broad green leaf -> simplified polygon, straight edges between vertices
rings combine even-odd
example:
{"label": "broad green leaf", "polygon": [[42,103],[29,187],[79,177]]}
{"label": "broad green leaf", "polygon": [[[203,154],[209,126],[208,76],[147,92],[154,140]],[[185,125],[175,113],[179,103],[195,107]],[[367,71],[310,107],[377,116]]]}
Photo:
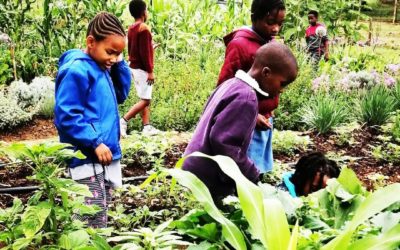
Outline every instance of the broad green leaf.
{"label": "broad green leaf", "polygon": [[299,227],[298,222],[297,220],[294,229],[293,227],[292,233],[289,244],[287,249],[290,250],[296,250],[297,248],[298,239],[299,235]]}
{"label": "broad green leaf", "polygon": [[344,167],[341,171],[339,176],[337,180],[346,190],[352,194],[365,194],[365,189],[360,181],[357,177],[353,170],[350,169],[346,167]]}
{"label": "broad green leaf", "polygon": [[398,224],[400,224],[400,213],[385,212],[377,215],[373,218],[372,217],[371,221],[375,226],[383,228],[382,229],[382,231],[383,233],[387,231],[393,227]]}
{"label": "broad green leaf", "polygon": [[285,213],[282,205],[279,200],[273,199],[264,199],[264,213],[265,222],[267,230],[264,232],[267,238],[267,245],[268,249],[284,250],[288,250],[288,245],[290,241],[290,232],[289,227]]}
{"label": "broad green leaf", "polygon": [[241,232],[232,222],[225,218],[215,205],[211,196],[205,184],[200,181],[197,177],[190,172],[178,169],[167,169],[166,171],[178,181],[182,185],[190,189],[197,200],[204,206],[204,210],[212,217],[221,224],[222,228],[222,233],[226,240],[236,249],[246,249],[246,245],[243,236]]}
{"label": "broad green leaf", "polygon": [[202,226],[197,226],[193,229],[190,229],[186,230],[186,232],[187,234],[195,236],[199,238],[215,242],[216,241],[218,240],[218,234],[219,232],[216,223],[210,223]]}
{"label": "broad green leaf", "polygon": [[92,239],[91,241],[94,246],[98,250],[111,250],[111,247],[104,238],[96,234],[94,235],[92,235]]}
{"label": "broad green leaf", "polygon": [[87,197],[93,197],[93,194],[89,191],[89,187],[86,185],[80,184],[71,179],[66,179],[58,178],[53,180],[53,183],[57,189],[58,189],[62,192],[65,192],[71,195],[81,195]]}
{"label": "broad green leaf", "polygon": [[261,189],[256,185],[250,181],[242,174],[240,170],[236,164],[231,158],[224,156],[209,156],[199,152],[196,152],[190,155],[192,157],[203,157],[211,159],[217,162],[222,171],[231,178],[235,181],[239,199],[243,213],[249,223],[252,234],[258,239],[262,242],[265,247],[267,246],[266,228],[264,216],[265,216],[264,209],[263,198],[263,194]]}
{"label": "broad green leaf", "polygon": [[26,237],[26,238],[30,238],[34,237],[37,232],[42,229],[43,226],[45,222],[51,211],[51,207],[49,204],[45,203],[40,203],[39,205],[35,206],[28,206],[21,218],[22,222],[23,232]]}
{"label": "broad green leaf", "polygon": [[358,240],[351,245],[348,249],[355,250],[373,250],[377,249],[382,250],[390,250],[398,248],[400,245],[400,224],[398,224],[388,231],[378,236],[372,236],[368,237]]}
{"label": "broad green leaf", "polygon": [[395,203],[400,201],[400,196],[398,195],[400,192],[400,183],[396,183],[385,187],[376,191],[367,197],[360,205],[355,212],[353,218],[342,233],[322,248],[323,250],[332,249],[347,249],[352,235],[358,226],[366,220],[384,209]]}
{"label": "broad green leaf", "polygon": [[62,235],[59,240],[59,246],[65,249],[73,249],[84,246],[88,246],[90,238],[88,234],[85,230],[79,230],[77,231],[76,231],[65,234]]}
{"label": "broad green leaf", "polygon": [[29,246],[30,243],[32,242],[33,238],[22,238],[15,240],[15,241],[12,245],[12,249],[15,250],[24,249]]}

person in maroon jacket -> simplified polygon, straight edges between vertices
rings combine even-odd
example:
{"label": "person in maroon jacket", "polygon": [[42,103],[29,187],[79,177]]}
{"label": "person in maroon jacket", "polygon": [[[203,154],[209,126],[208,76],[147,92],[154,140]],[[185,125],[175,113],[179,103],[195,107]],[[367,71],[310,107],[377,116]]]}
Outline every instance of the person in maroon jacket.
{"label": "person in maroon jacket", "polygon": [[[251,13],[252,26],[240,28],[224,37],[224,41],[226,46],[225,60],[220,73],[218,81],[218,85],[233,77],[238,70],[248,71],[253,63],[255,54],[258,48],[265,44],[270,42],[278,33],[283,23],[285,16],[285,6],[283,0],[253,0],[251,8]],[[277,108],[279,103],[279,95],[271,97],[266,97],[258,96],[259,100],[259,113],[257,117],[257,125],[254,131],[252,140],[249,149],[249,156],[255,163],[258,169],[263,173],[272,170],[273,165],[272,144],[272,122],[273,110]]]}
{"label": "person in maroon jacket", "polygon": [[138,96],[141,100],[132,107],[120,120],[121,136],[125,137],[127,134],[127,122],[134,117],[141,111],[142,115],[143,133],[149,135],[158,133],[159,131],[150,125],[150,109],[149,109],[154,81],[154,75],[153,71],[154,67],[154,50],[151,32],[149,27],[145,24],[148,16],[146,3],[142,0],[132,0],[129,5],[130,14],[135,18],[135,23],[128,28],[128,49],[130,65],[135,86]]}

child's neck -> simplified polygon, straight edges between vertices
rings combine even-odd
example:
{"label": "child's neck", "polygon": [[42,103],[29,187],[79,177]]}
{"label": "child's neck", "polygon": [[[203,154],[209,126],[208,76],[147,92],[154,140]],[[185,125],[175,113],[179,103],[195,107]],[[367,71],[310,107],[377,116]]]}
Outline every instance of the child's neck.
{"label": "child's neck", "polygon": [[144,22],[144,17],[139,17],[141,18],[135,18],[135,23],[144,23],[145,21]]}

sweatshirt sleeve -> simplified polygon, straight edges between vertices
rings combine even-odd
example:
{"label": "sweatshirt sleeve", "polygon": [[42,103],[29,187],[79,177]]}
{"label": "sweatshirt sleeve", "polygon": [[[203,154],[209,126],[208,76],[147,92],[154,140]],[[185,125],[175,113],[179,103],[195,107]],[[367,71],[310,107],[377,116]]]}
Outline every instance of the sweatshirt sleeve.
{"label": "sweatshirt sleeve", "polygon": [[143,66],[145,71],[149,73],[153,73],[154,63],[154,51],[152,43],[152,37],[150,31],[147,29],[143,29],[140,33],[139,46],[140,50],[139,50],[141,61],[142,59]]}
{"label": "sweatshirt sleeve", "polygon": [[118,104],[122,104],[126,99],[128,96],[130,90],[131,84],[131,73],[130,69],[128,65],[125,61],[122,61],[117,63],[112,66],[110,74],[112,79],[116,95],[116,97]]}
{"label": "sweatshirt sleeve", "polygon": [[56,82],[59,84],[55,96],[56,101],[55,108],[55,123],[59,131],[60,131],[70,139],[74,145],[79,145],[85,147],[89,147],[94,149],[104,141],[91,124],[85,119],[83,115],[86,103],[86,96],[90,87],[88,78],[84,72],[80,72],[76,70],[69,70],[58,76]]}
{"label": "sweatshirt sleeve", "polygon": [[259,172],[254,163],[249,158],[247,155],[247,150],[249,145],[244,145],[244,142],[249,142],[250,139],[255,126],[257,111],[257,105],[248,100],[235,100],[230,103],[217,115],[213,119],[214,124],[210,131],[209,139],[213,152],[231,157],[237,164],[244,175],[250,180],[254,182],[258,179]]}
{"label": "sweatshirt sleeve", "polygon": [[229,43],[226,50],[224,63],[221,69],[221,71],[218,80],[218,84],[216,85],[219,85],[229,79],[233,78],[238,70],[242,69],[242,65],[240,53],[240,47],[234,42],[236,41],[231,41],[233,42]]}

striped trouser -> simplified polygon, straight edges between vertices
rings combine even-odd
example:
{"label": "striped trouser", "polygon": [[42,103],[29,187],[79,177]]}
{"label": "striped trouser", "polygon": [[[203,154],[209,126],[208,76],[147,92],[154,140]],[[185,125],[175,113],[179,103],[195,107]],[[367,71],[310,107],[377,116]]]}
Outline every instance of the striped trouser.
{"label": "striped trouser", "polygon": [[107,227],[107,222],[108,220],[107,215],[107,211],[108,205],[111,201],[112,193],[112,187],[108,181],[104,177],[104,172],[92,176],[81,180],[76,180],[77,183],[83,184],[88,186],[90,191],[93,195],[93,197],[86,197],[85,200],[86,205],[97,205],[102,209],[98,213],[92,216],[86,216],[74,215],[75,219],[81,220],[83,221],[87,221],[87,225],[96,228],[103,228]]}

